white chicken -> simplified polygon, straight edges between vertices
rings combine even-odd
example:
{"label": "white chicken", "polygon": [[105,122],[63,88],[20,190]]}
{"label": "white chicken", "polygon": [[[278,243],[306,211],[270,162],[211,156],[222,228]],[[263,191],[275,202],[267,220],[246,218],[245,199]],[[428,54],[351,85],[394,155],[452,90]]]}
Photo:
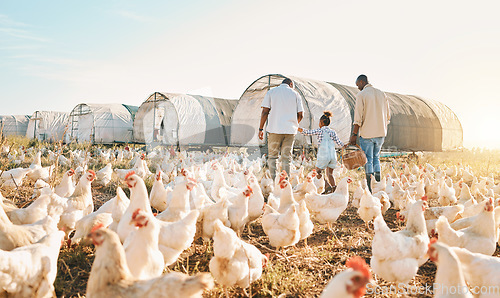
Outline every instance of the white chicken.
{"label": "white chicken", "polygon": [[440,183],[439,194],[438,203],[442,206],[446,206],[455,204],[457,201],[457,199],[455,195],[455,190],[451,181],[451,179],[442,179]]}
{"label": "white chicken", "polygon": [[[453,250],[445,244],[440,242],[436,242],[436,239],[432,239],[429,245],[428,254],[430,259],[437,264],[437,268],[434,286],[433,290],[435,295],[434,297],[472,297],[465,281],[463,271],[460,265],[460,262],[457,256]],[[449,289],[455,289],[453,292]]]}
{"label": "white chicken", "polygon": [[314,224],[311,220],[309,211],[306,204],[305,200],[302,200],[298,205],[297,212],[299,219],[300,224],[299,228],[300,234],[300,240],[304,240],[305,246],[307,246],[307,239],[312,233],[314,228]]}
{"label": "white chicken", "polygon": [[373,196],[374,197],[378,198],[380,202],[382,205],[382,209],[381,211],[383,216],[391,206],[391,204],[389,196],[385,191],[379,191],[381,192],[374,193]]}
{"label": "white chicken", "polygon": [[[85,241],[85,238],[90,232],[93,227],[99,225],[106,227],[110,226],[113,221],[112,214],[105,212],[99,212],[95,211],[83,217],[75,223],[75,232],[68,243],[71,245],[71,243],[78,244],[90,245],[90,242]],[[83,238],[84,242],[82,244],[81,241]]]}
{"label": "white chicken", "polygon": [[451,206],[446,206],[442,207],[440,206],[427,208],[425,212],[424,211],[424,216],[426,220],[426,226],[428,234],[432,236],[436,233],[435,226],[438,219],[441,215],[445,216],[450,223],[452,223],[459,218],[464,209],[462,205],[455,205]]}
{"label": "white chicken", "polygon": [[167,200],[168,192],[170,192],[164,188],[162,177],[162,173],[160,169],[158,169],[155,178],[155,180],[151,189],[150,196],[150,202],[151,206],[160,212],[164,211],[167,207]]}
{"label": "white chicken", "polygon": [[387,186],[387,180],[385,176],[382,177],[380,182],[377,182],[374,176],[372,174],[371,181],[371,187],[372,193],[376,193],[380,191],[385,191]]}
{"label": "white chicken", "polygon": [[165,265],[168,266],[174,263],[180,255],[185,249],[189,248],[193,241],[196,233],[196,228],[199,211],[193,210],[188,213],[184,218],[176,222],[165,222],[161,220],[157,220],[160,224],[159,247],[164,257]]}
{"label": "white chicken", "polygon": [[229,203],[227,199],[223,199],[214,204],[208,205],[203,208],[200,213],[199,220],[199,228],[197,229],[201,234],[202,238],[206,241],[210,240],[213,236],[214,232],[214,225],[216,220],[220,220],[225,226],[230,227],[231,225],[228,216],[228,209]]}
{"label": "white chicken", "polygon": [[197,182],[189,177],[188,179],[181,182],[176,185],[171,193],[172,196],[169,203],[167,208],[157,216],[157,219],[164,221],[171,222],[175,222],[183,218],[190,210],[190,192],[197,186]]}
{"label": "white chicken", "polygon": [[50,177],[51,177],[52,173],[55,168],[55,165],[50,165],[50,166],[32,169],[33,170],[27,173],[27,177],[33,181],[40,179],[44,180],[44,181],[48,182]]}
{"label": "white chicken", "polygon": [[96,183],[103,186],[106,186],[111,182],[113,170],[112,165],[111,163],[107,163],[107,165],[103,168],[96,172]]}
{"label": "white chicken", "polygon": [[365,189],[360,201],[360,205],[357,211],[358,214],[368,227],[368,223],[374,220],[377,216],[381,215],[382,207],[383,207],[380,201],[377,197],[372,196],[368,189]]}
{"label": "white chicken", "polygon": [[265,200],[262,191],[256,178],[253,176],[248,179],[249,185],[253,192],[249,198],[248,205],[248,221],[250,222],[255,220],[261,216],[263,212],[263,208]]}
{"label": "white chicken", "polygon": [[64,211],[60,218],[59,227],[65,231],[68,234],[75,229],[76,222],[83,217],[93,212],[94,207],[91,189],[91,184],[95,177],[95,171],[89,170],[85,175],[81,177],[73,193],[67,200],[67,207]]}
{"label": "white chicken", "polygon": [[297,213],[297,204],[291,206],[285,212],[281,214],[268,205],[265,205],[265,210],[262,219],[262,227],[269,239],[271,246],[280,248],[294,245],[300,240],[300,220]]}
{"label": "white chicken", "polygon": [[35,169],[43,167],[42,166],[41,161],[41,157],[42,153],[39,149],[35,155],[31,164],[29,168],[31,169]]}
{"label": "white chicken", "polygon": [[472,252],[478,253],[482,253],[486,255],[493,255],[496,249],[496,242],[498,238],[497,233],[497,228],[495,224],[495,219],[492,199],[490,198],[487,202],[483,210],[469,227],[462,230],[456,231],[451,228],[445,216],[441,216],[436,223],[436,230],[439,236],[439,241],[440,241],[450,246],[455,246],[465,248]]}
{"label": "white chicken", "polygon": [[363,296],[366,291],[366,286],[371,280],[371,272],[370,268],[366,263],[364,259],[358,256],[349,258],[346,263],[347,269],[335,275],[322,292],[320,298],[358,298]]}
{"label": "white chicken", "polygon": [[0,250],[11,250],[23,246],[35,243],[48,234],[57,231],[57,223],[59,219],[57,216],[53,217],[49,216],[32,224],[22,225],[14,225],[9,219],[2,208],[0,208]]}
{"label": "white chicken", "polygon": [[231,228],[236,232],[238,236],[240,236],[245,226],[248,221],[248,212],[249,198],[253,193],[252,187],[247,186],[247,188],[241,193],[230,199],[230,203],[228,207],[228,217],[231,224]]}
{"label": "white chicken", "polygon": [[284,179],[281,179],[279,183],[279,187],[281,190],[279,200],[279,207],[277,211],[281,213],[283,213],[292,205],[297,205],[297,203],[295,199],[293,194],[291,185],[288,180]]}
{"label": "white chicken", "polygon": [[217,201],[224,197],[233,196],[241,190],[236,188],[231,187],[227,184],[221,167],[215,163],[212,165],[212,169],[214,172],[214,180],[211,187],[210,192],[211,198]]}
{"label": "white chicken", "polygon": [[113,221],[110,225],[109,228],[114,231],[116,232],[121,218],[130,204],[130,201],[126,195],[121,187],[117,187],[116,196],[113,200],[112,212],[111,213]]}
{"label": "white chicken", "polygon": [[234,231],[224,226],[218,219],[214,224],[214,256],[210,261],[209,265],[210,271],[217,282],[225,286],[238,286],[244,288],[248,287],[252,283],[261,277],[263,268],[267,262],[267,258],[254,246],[245,242],[238,238]]}
{"label": "white chicken", "polygon": [[262,193],[264,196],[268,196],[269,194],[273,192],[274,188],[274,182],[272,178],[271,179],[271,174],[269,170],[266,170],[265,174],[260,183],[261,183]]}
{"label": "white chicken", "polygon": [[478,253],[473,253],[464,248],[450,247],[450,248],[456,255],[459,261],[467,283],[472,287],[476,287],[479,289],[483,287],[493,290],[490,293],[492,297],[500,295],[499,291],[500,287],[500,259],[497,257],[493,257]]}
{"label": "white chicken", "polygon": [[1,175],[0,176],[0,184],[2,187],[15,188],[20,187],[22,184],[25,177],[33,171],[33,169],[27,168],[15,168],[7,171],[3,171]]}
{"label": "white chicken", "polygon": [[320,176],[322,177],[320,178],[318,177],[318,173],[317,175],[315,168],[311,171],[313,172],[312,176],[313,178],[313,182],[316,187],[317,191],[317,193],[322,194],[325,190],[325,183],[324,174]]}
{"label": "white chicken", "polygon": [[34,187],[32,198],[33,199],[38,197],[42,195],[43,194],[47,195],[52,193],[54,191],[53,190],[49,184],[43,180],[40,179],[35,182]]}
{"label": "white chicken", "polygon": [[334,193],[325,195],[314,194],[310,194],[306,195],[305,199],[308,208],[312,215],[321,223],[326,223],[330,224],[336,221],[340,215],[347,207],[349,199],[348,184],[352,182],[352,180],[349,176],[341,180],[338,185]]}
{"label": "white chicken", "polygon": [[426,201],[418,200],[410,207],[406,228],[400,231],[393,232],[389,229],[382,216],[378,216],[374,221],[374,226],[375,234],[372,243],[372,252],[371,265],[374,273],[390,282],[397,282],[408,283],[416,274],[418,269],[427,259],[425,256],[429,242],[423,213],[427,205]]}
{"label": "white chicken", "polygon": [[317,189],[315,184],[314,184],[312,175],[307,175],[304,182],[298,185],[297,184],[297,189],[293,192],[293,196],[295,200],[295,201],[299,202],[303,200],[304,199],[306,194],[312,194],[317,193]]}
{"label": "white chicken", "polygon": [[351,203],[353,207],[358,208],[359,208],[360,200],[361,198],[364,194],[364,190],[367,189],[366,182],[365,178],[361,180],[358,180],[357,183],[356,189],[354,190]]}
{"label": "white chicken", "polygon": [[127,208],[123,214],[117,227],[117,233],[119,236],[121,241],[124,242],[125,240],[132,231],[137,229],[136,225],[131,224],[132,216],[135,210],[139,209],[143,210],[152,214],[152,212],[148,197],[147,189],[143,180],[143,179],[136,175],[134,171],[132,171],[127,174],[125,178],[125,182],[128,186],[130,190],[130,200],[129,204]]}
{"label": "white chicken", "polygon": [[64,236],[64,232],[55,230],[42,238],[36,243],[17,248],[11,251],[6,251],[0,250],[0,293],[6,297],[55,297],[54,286],[53,286],[57,273],[57,262],[62,241]]}
{"label": "white chicken", "polygon": [[471,193],[470,189],[468,185],[464,183],[461,183],[461,190],[460,195],[458,199],[458,204],[464,204],[468,201],[474,198]]}
{"label": "white chicken", "polygon": [[142,281],[136,281],[128,268],[124,249],[117,234],[108,229],[103,228],[99,228],[92,231],[89,236],[90,236],[96,248],[95,258],[92,267],[87,285],[86,297],[91,298],[124,297],[167,297],[171,298],[178,297],[200,297],[204,290],[212,289],[213,285],[213,279],[208,273],[200,273],[192,277],[176,272],[166,274],[156,278]]}
{"label": "white chicken", "polygon": [[131,223],[135,225],[138,229],[131,232],[124,243],[124,247],[127,261],[130,271],[135,278],[139,280],[144,280],[160,276],[162,274],[164,267],[164,259],[162,254],[158,247],[160,227],[158,223],[149,212],[145,212],[138,208],[132,215]]}
{"label": "white chicken", "polygon": [[69,170],[64,173],[62,180],[55,188],[54,192],[59,196],[65,198],[70,197],[73,193],[75,189],[75,186],[73,182],[72,178],[75,173],[76,172],[72,169]]}
{"label": "white chicken", "polygon": [[18,225],[26,224],[30,224],[42,219],[48,215],[48,206],[51,201],[50,195],[43,195],[39,197],[32,203],[27,207],[23,208],[15,209],[6,213],[12,223]]}

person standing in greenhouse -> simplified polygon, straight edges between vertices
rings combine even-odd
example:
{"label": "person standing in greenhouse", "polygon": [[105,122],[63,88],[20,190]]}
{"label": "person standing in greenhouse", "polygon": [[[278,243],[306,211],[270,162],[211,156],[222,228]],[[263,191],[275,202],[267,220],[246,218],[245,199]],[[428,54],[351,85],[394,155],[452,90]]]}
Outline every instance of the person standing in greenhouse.
{"label": "person standing in greenhouse", "polygon": [[356,99],[352,134],[350,138],[350,144],[355,145],[359,135],[359,145],[365,153],[368,161],[365,165],[365,173],[368,186],[371,192],[371,176],[374,175],[376,181],[380,181],[381,177],[380,154],[381,149],[387,134],[387,129],[390,119],[390,114],[388,100],[385,93],[375,88],[369,83],[366,75],[359,75],[355,83],[360,91],[356,96]]}
{"label": "person standing in greenhouse", "polygon": [[303,107],[301,98],[298,92],[293,89],[293,81],[286,77],[279,86],[269,90],[266,94],[261,105],[262,109],[258,136],[260,140],[264,140],[264,126],[267,120],[268,122],[266,130],[268,133],[268,164],[273,180],[274,180],[276,173],[278,156],[281,152],[282,168],[290,176],[290,165],[292,158],[293,145],[299,124],[303,117]]}

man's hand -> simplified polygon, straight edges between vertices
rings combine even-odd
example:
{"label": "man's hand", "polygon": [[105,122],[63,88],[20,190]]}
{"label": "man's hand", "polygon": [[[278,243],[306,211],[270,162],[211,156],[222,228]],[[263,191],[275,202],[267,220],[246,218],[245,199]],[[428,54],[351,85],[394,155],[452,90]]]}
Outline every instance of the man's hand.
{"label": "man's hand", "polygon": [[351,135],[349,143],[351,145],[356,145],[357,137],[358,136],[352,135]]}
{"label": "man's hand", "polygon": [[259,131],[258,136],[260,140],[263,140],[264,138],[264,132],[263,131]]}
{"label": "man's hand", "polygon": [[300,132],[304,131],[302,130],[304,129],[299,127],[298,130]]}

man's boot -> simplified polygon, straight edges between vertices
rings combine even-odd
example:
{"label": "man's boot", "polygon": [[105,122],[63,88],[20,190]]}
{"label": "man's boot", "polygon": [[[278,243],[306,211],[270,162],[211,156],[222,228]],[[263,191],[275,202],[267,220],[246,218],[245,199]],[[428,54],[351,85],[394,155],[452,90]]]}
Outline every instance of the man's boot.
{"label": "man's boot", "polygon": [[370,191],[371,192],[372,192],[371,185],[371,176],[374,174],[372,173],[367,173],[366,175],[366,179],[368,188]]}
{"label": "man's boot", "polygon": [[379,172],[375,172],[374,175],[376,181],[379,182],[381,181],[381,173]]}

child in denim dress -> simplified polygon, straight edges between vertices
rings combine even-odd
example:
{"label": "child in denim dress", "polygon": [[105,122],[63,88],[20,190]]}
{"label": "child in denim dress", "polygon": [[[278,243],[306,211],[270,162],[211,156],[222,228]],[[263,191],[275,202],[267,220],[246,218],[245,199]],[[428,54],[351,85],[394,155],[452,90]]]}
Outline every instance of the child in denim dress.
{"label": "child in denim dress", "polygon": [[325,193],[329,193],[335,191],[336,185],[333,175],[333,171],[337,165],[337,160],[334,142],[342,148],[344,145],[337,136],[336,132],[328,127],[330,124],[330,118],[333,114],[329,111],[325,111],[321,117],[319,123],[319,128],[311,130],[305,130],[299,127],[298,131],[305,135],[313,135],[317,136],[318,142],[318,153],[316,165],[318,174],[319,172],[318,178],[321,178],[321,171],[326,169],[326,182],[330,185],[325,191]]}

